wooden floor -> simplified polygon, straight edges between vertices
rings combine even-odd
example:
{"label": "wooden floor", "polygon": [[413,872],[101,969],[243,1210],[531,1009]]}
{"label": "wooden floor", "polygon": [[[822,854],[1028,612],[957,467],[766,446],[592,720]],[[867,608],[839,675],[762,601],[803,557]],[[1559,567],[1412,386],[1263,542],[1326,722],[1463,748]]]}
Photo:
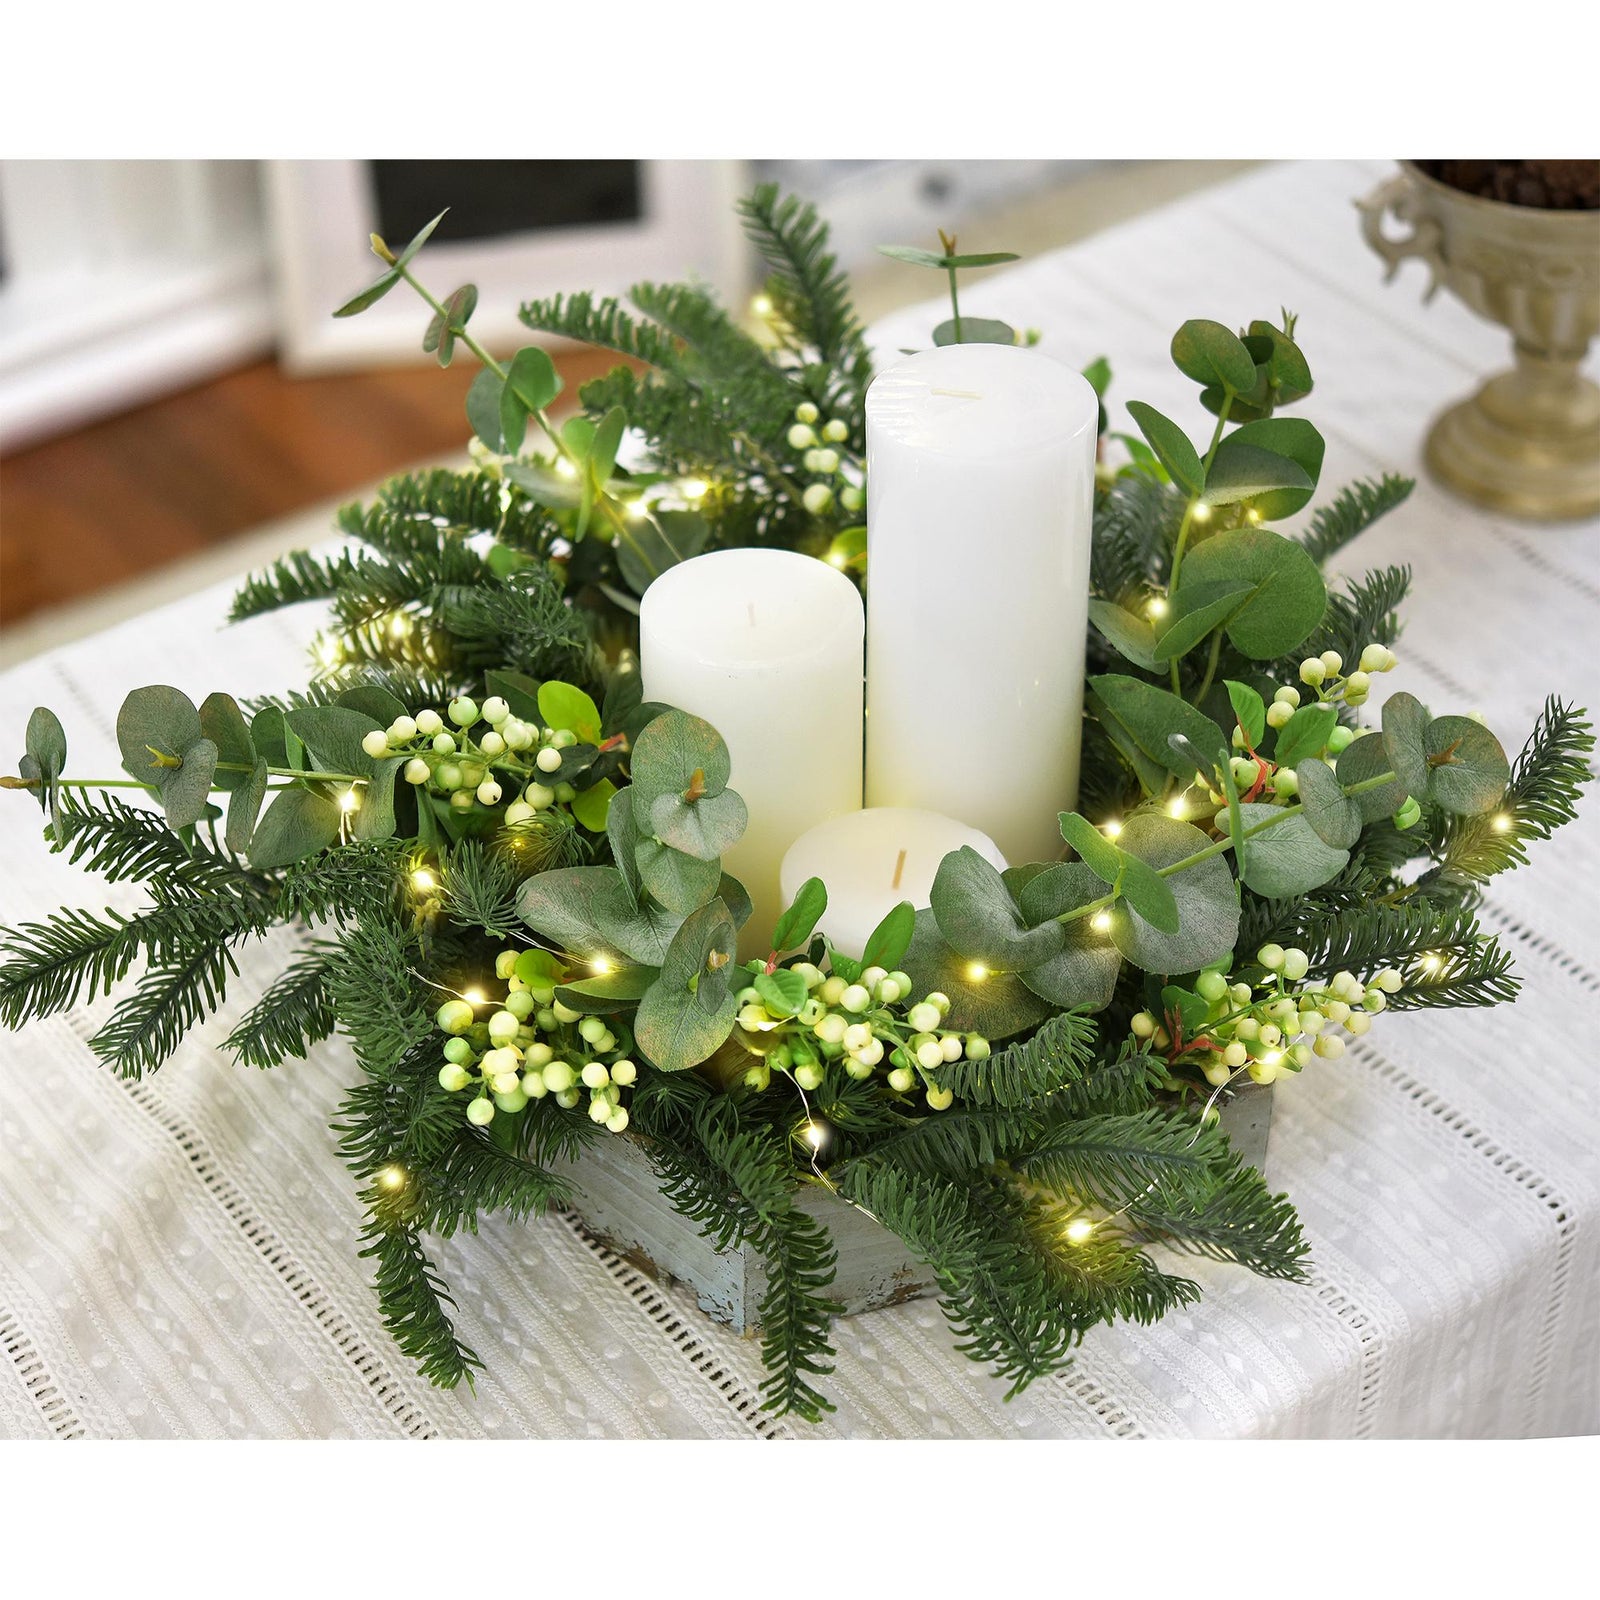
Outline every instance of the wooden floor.
{"label": "wooden floor", "polygon": [[[95,593],[425,459],[464,449],[470,433],[462,407],[477,364],[464,358],[445,370],[430,366],[308,378],[286,378],[271,361],[259,363],[0,460],[0,625]],[[556,357],[569,391],[611,366],[614,358],[602,352],[568,351]]]}

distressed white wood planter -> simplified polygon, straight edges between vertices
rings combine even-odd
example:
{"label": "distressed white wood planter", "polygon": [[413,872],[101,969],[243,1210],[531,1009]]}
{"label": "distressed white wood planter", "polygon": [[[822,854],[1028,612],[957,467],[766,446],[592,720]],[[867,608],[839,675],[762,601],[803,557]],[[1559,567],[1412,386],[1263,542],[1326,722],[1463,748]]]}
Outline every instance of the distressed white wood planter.
{"label": "distressed white wood planter", "polygon": [[[663,1196],[642,1143],[625,1134],[589,1144],[581,1158],[559,1168],[573,1185],[572,1208],[589,1232],[652,1277],[667,1283],[682,1282],[693,1289],[703,1312],[743,1334],[755,1331],[768,1282],[760,1258],[747,1247],[720,1253]],[[900,1240],[862,1213],[823,1190],[807,1187],[797,1200],[800,1207],[824,1222],[835,1244],[839,1263],[829,1295],[847,1316],[933,1293],[932,1271],[908,1254]],[[1221,1120],[1234,1147],[1248,1163],[1260,1167],[1265,1160],[1272,1105],[1271,1088],[1249,1087],[1221,1106]]]}

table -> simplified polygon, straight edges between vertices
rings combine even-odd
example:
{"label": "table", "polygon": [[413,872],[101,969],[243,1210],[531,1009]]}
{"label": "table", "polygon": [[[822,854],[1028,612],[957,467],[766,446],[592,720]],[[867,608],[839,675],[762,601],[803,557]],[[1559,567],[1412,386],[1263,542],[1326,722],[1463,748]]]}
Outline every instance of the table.
{"label": "table", "polygon": [[[836,1414],[815,1430],[759,1411],[759,1353],[555,1216],[517,1227],[496,1220],[436,1250],[467,1337],[489,1364],[475,1391],[436,1392],[415,1374],[382,1329],[357,1245],[359,1206],[326,1124],[355,1066],[337,1041],[268,1074],[235,1068],[214,1048],[291,947],[283,930],[231,986],[225,1011],[147,1083],[121,1083],[97,1067],[86,1045],[106,1005],[31,1026],[0,1044],[0,1436],[1077,1437],[1540,1435],[1600,1429],[1600,1084],[1587,1040],[1600,1011],[1600,840],[1592,791],[1578,825],[1491,888],[1483,922],[1513,949],[1525,988],[1515,1008],[1384,1018],[1339,1061],[1321,1061],[1280,1089],[1267,1173],[1298,1202],[1312,1248],[1310,1282],[1293,1286],[1186,1259],[1206,1298],[1153,1328],[1096,1329],[1071,1370],[1004,1405],[1000,1386],[959,1357],[933,1303],[914,1303],[837,1323]],[[1271,168],[967,288],[966,309],[1041,328],[1065,360],[1111,356],[1117,402],[1134,396],[1189,417],[1194,390],[1167,362],[1170,332],[1190,314],[1237,322],[1292,308],[1318,379],[1310,414],[1328,436],[1327,486],[1388,468],[1416,473],[1426,418],[1507,358],[1504,336],[1445,297],[1424,311],[1413,278],[1388,288],[1360,241],[1351,203],[1389,170],[1382,162]],[[1464,507],[1422,481],[1410,503],[1342,554],[1345,571],[1407,560],[1419,579],[1392,684],[1452,710],[1479,708],[1514,747],[1551,690],[1599,707],[1600,549],[1596,526],[1537,529]],[[299,683],[312,619],[303,609],[222,632],[225,585],[18,667],[0,679],[0,740],[19,753],[28,709],[45,702],[64,716],[77,768],[114,762],[113,717],[125,689],[153,680],[240,696]],[[20,800],[10,801],[0,921],[27,920],[63,903],[133,907],[138,891],[105,887],[43,852]],[[875,330],[883,351],[924,340],[934,318],[926,307]]]}

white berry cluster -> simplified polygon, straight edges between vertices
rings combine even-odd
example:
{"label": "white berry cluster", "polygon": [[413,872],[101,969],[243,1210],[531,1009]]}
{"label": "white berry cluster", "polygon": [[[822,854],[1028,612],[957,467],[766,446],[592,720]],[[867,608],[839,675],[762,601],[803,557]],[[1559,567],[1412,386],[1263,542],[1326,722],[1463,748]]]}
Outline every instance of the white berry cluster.
{"label": "white berry cluster", "polygon": [[484,1127],[499,1113],[519,1114],[531,1100],[552,1096],[563,1109],[577,1108],[587,1095],[589,1118],[617,1134],[630,1123],[622,1092],[637,1080],[637,1065],[623,1053],[622,1043],[603,1018],[575,1012],[554,998],[554,982],[520,977],[516,971],[520,953],[514,949],[499,953],[495,974],[507,984],[507,996],[480,1022],[479,1007],[464,998],[446,1001],[436,1012],[436,1024],[448,1036],[437,1081],[449,1092],[474,1092],[465,1112],[470,1123]]}
{"label": "white berry cluster", "polygon": [[[795,420],[788,431],[787,440],[792,449],[802,453],[803,468],[816,479],[806,487],[802,496],[805,509],[814,516],[820,516],[832,509],[835,499],[834,481],[842,476],[842,457],[837,447],[849,438],[849,426],[840,419],[822,419],[817,405],[807,401],[797,406],[794,413]],[[838,501],[846,511],[858,513],[865,501],[860,486],[846,482],[838,491]]]}
{"label": "white berry cluster", "polygon": [[927,1106],[941,1112],[953,1104],[953,1091],[937,1082],[940,1068],[960,1060],[982,1061],[992,1053],[989,1041],[980,1035],[945,1028],[942,1022],[951,1005],[949,997],[937,991],[912,1004],[912,981],[906,973],[866,967],[852,983],[803,961],[787,969],[802,978],[808,995],[794,1017],[777,1016],[763,1004],[761,992],[751,985],[740,992],[739,1026],[763,1057],[745,1073],[746,1084],[764,1090],[774,1069],[789,1074],[803,1091],[820,1088],[830,1065],[837,1064],[853,1079],[867,1079],[882,1069],[892,1090],[909,1095],[921,1084]]}
{"label": "white berry cluster", "polygon": [[1373,1017],[1404,984],[1401,972],[1387,967],[1365,981],[1348,971],[1340,971],[1325,983],[1301,984],[1311,965],[1306,951],[1270,943],[1258,949],[1256,959],[1264,974],[1256,983],[1232,982],[1218,969],[1200,974],[1194,990],[1207,1004],[1206,1020],[1195,1038],[1184,1038],[1178,1017],[1159,1019],[1148,1011],[1135,1014],[1129,1025],[1135,1037],[1168,1054],[1169,1061],[1197,1066],[1212,1086],[1225,1085],[1243,1068],[1257,1084],[1269,1084],[1286,1072],[1302,1070],[1315,1055],[1332,1059],[1343,1055],[1346,1045],[1338,1030],[1354,1037],[1367,1033]]}
{"label": "white berry cluster", "polygon": [[1327,702],[1341,700],[1352,708],[1361,705],[1369,695],[1371,674],[1392,671],[1398,658],[1384,645],[1373,643],[1363,649],[1357,668],[1343,675],[1343,660],[1337,651],[1330,650],[1301,662],[1300,681],[1316,690],[1320,700]]}
{"label": "white berry cluster", "polygon": [[506,807],[504,822],[514,826],[557,803],[571,802],[576,792],[571,784],[561,781],[545,782],[562,767],[562,751],[578,742],[572,730],[543,728],[513,716],[505,699],[493,695],[480,706],[468,696],[452,700],[445,715],[431,709],[398,718],[385,730],[373,730],[363,738],[363,749],[376,760],[403,754],[409,757],[402,773],[407,782],[448,797],[451,807],[463,811],[500,805],[510,787],[517,795]]}

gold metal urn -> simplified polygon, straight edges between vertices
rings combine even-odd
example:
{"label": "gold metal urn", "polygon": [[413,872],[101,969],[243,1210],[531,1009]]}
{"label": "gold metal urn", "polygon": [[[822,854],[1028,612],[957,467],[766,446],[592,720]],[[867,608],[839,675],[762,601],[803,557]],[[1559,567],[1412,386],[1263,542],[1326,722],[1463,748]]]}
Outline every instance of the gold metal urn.
{"label": "gold metal urn", "polygon": [[[1440,482],[1473,502],[1521,517],[1552,521],[1600,513],[1600,388],[1578,371],[1600,323],[1600,211],[1548,210],[1478,197],[1438,181],[1404,160],[1400,172],[1358,203],[1366,242],[1387,262],[1389,278],[1408,257],[1422,258],[1433,272],[1426,299],[1443,283],[1476,313],[1510,329],[1516,363],[1441,415],[1433,424],[1425,449],[1426,465]],[[1383,228],[1389,214],[1410,232],[1395,238]]]}

